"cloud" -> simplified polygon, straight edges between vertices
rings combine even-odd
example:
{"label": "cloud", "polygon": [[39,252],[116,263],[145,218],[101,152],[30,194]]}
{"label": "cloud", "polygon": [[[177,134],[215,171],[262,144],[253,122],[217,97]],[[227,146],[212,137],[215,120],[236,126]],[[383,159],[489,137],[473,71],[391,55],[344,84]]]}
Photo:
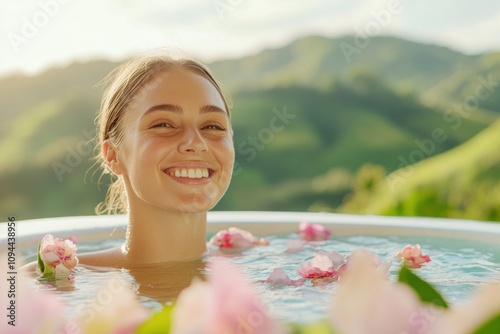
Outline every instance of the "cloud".
{"label": "cloud", "polygon": [[[166,46],[176,46],[206,61],[222,58],[237,57],[257,52],[264,48],[279,47],[300,36],[315,34],[334,36],[355,32],[374,19],[374,14],[386,9],[391,0],[338,0],[334,1],[308,0],[307,4],[285,0],[187,0],[175,2],[159,0],[151,0],[148,5],[132,0],[88,1],[64,0],[27,0],[23,1],[1,1],[0,6],[2,19],[0,54],[0,73],[15,69],[36,72],[50,65],[68,63],[72,61],[103,57],[117,59],[146,50]],[[437,7],[430,2],[407,3],[400,1],[404,11],[400,14],[392,16],[389,24],[384,27],[380,33],[390,33],[405,37],[454,46],[459,49],[471,52],[499,47],[494,36],[500,19],[498,11],[475,10],[446,16],[450,8],[457,8],[464,12],[465,5],[458,7],[449,1]],[[64,2],[46,24],[39,28],[37,33],[24,44],[20,44],[18,50],[14,50],[7,37],[10,32],[21,33],[26,20],[31,21],[41,10],[41,3],[57,3]],[[428,6],[432,6],[433,11],[429,13]],[[490,3],[490,8],[498,6]]]}
{"label": "cloud", "polygon": [[[498,42],[492,42],[492,36],[497,36],[500,26],[500,9],[495,12],[492,12],[490,17],[480,21],[458,28],[445,30],[437,35],[437,39],[441,42],[453,45],[458,49],[460,49],[470,53],[476,53],[494,50],[499,51],[500,49],[500,41],[497,39],[493,39]],[[467,39],[467,43],[463,42]]]}

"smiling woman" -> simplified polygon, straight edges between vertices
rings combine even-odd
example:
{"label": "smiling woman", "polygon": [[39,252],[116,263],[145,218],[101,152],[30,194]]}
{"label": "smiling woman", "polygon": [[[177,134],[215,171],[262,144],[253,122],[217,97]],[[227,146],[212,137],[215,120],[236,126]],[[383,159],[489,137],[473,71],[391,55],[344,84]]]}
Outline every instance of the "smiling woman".
{"label": "smiling woman", "polygon": [[229,185],[234,163],[234,152],[229,105],[220,87],[205,66],[191,59],[165,55],[141,56],[126,63],[110,74],[111,83],[104,94],[100,112],[97,119],[99,159],[105,172],[110,173],[116,178],[109,189],[106,201],[96,208],[98,212],[128,212],[129,221],[126,240],[121,247],[79,255],[80,263],[91,265],[130,268],[139,265],[177,261],[199,260],[206,250],[206,225],[207,213],[222,197]]}

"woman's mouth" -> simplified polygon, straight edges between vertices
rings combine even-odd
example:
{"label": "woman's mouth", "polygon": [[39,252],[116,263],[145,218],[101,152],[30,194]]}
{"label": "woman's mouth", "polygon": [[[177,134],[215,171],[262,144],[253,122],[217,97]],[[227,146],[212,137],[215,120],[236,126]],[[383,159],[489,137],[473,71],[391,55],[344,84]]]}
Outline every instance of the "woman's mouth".
{"label": "woman's mouth", "polygon": [[214,171],[208,168],[183,168],[173,167],[165,170],[163,171],[166,173],[171,176],[178,178],[197,179],[208,178],[212,175]]}

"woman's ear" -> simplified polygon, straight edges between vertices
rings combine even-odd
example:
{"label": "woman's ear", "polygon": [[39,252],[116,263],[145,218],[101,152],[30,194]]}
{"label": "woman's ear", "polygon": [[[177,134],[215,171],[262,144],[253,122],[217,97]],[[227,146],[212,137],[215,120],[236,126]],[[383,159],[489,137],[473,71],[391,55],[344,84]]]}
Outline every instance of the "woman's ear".
{"label": "woman's ear", "polygon": [[124,171],[123,166],[118,159],[117,151],[116,150],[109,139],[108,139],[103,142],[102,147],[102,152],[105,162],[106,160],[107,167],[110,171],[117,175],[121,175]]}

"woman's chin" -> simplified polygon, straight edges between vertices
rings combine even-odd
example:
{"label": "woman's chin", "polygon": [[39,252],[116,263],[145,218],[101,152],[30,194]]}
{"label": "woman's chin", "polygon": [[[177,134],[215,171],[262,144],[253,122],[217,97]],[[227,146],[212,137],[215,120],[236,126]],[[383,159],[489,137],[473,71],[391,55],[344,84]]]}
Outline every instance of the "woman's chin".
{"label": "woman's chin", "polygon": [[186,201],[179,205],[177,208],[178,211],[184,213],[190,213],[190,214],[207,212],[212,209],[216,205],[218,201],[210,200],[207,199],[205,200],[196,199],[191,201]]}

